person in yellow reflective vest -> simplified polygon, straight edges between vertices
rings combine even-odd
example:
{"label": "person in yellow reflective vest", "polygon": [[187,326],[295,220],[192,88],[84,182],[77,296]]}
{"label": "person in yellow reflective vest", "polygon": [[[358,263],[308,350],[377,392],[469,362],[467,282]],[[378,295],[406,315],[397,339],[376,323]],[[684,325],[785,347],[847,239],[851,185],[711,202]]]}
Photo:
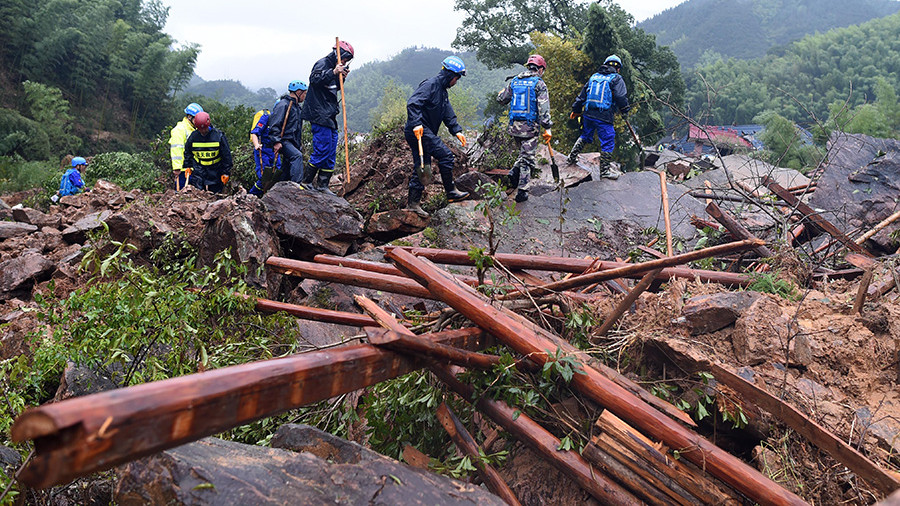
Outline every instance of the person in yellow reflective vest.
{"label": "person in yellow reflective vest", "polygon": [[192,170],[189,183],[195,187],[220,194],[229,180],[232,167],[232,155],[225,134],[211,126],[209,114],[205,112],[199,112],[194,119],[195,131],[191,133],[185,144],[185,162]]}
{"label": "person in yellow reflective vest", "polygon": [[186,186],[186,179],[184,159],[184,151],[185,143],[188,137],[195,129],[193,122],[194,117],[199,113],[204,111],[198,103],[191,103],[184,109],[185,117],[171,129],[169,141],[173,175],[176,181],[176,189],[180,191]]}

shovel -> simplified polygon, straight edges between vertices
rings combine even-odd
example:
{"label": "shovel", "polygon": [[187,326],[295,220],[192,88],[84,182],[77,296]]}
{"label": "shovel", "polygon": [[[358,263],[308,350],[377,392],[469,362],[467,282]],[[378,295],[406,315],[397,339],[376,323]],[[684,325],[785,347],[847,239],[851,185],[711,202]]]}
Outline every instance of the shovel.
{"label": "shovel", "polygon": [[549,140],[547,140],[547,146],[549,150],[550,155],[551,169],[554,182],[559,182],[560,178],[559,169],[554,157],[554,153]]}
{"label": "shovel", "polygon": [[[426,170],[426,166],[424,163],[424,155],[421,137],[417,137],[418,144],[418,148],[420,159],[419,164],[415,168],[420,181],[424,186],[429,186],[432,182],[432,175],[431,170]],[[427,165],[428,169],[430,169],[430,165]]]}
{"label": "shovel", "polygon": [[[274,158],[271,166],[264,166],[262,170],[261,183],[261,189],[264,194],[277,182],[279,172],[277,169],[279,153]],[[260,154],[260,160],[262,160],[261,152]]]}
{"label": "shovel", "polygon": [[192,168],[191,167],[187,167],[186,169],[185,167],[185,183],[182,189],[186,189],[189,183],[190,177],[192,172]]}
{"label": "shovel", "polygon": [[639,137],[635,130],[630,123],[627,118],[623,115],[622,117],[629,130],[631,134],[633,139],[638,147],[640,151],[639,160],[640,158],[640,170],[643,170],[646,160],[643,147]]}

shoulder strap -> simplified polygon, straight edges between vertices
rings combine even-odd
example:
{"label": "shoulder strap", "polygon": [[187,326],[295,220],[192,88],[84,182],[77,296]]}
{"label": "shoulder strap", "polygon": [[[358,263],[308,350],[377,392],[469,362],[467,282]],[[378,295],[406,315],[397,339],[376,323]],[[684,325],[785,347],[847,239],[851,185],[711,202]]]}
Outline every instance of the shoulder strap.
{"label": "shoulder strap", "polygon": [[283,137],[284,131],[286,127],[286,123],[288,119],[291,108],[293,104],[293,100],[289,100],[289,106],[285,114],[285,118],[284,118],[280,134],[280,137]]}

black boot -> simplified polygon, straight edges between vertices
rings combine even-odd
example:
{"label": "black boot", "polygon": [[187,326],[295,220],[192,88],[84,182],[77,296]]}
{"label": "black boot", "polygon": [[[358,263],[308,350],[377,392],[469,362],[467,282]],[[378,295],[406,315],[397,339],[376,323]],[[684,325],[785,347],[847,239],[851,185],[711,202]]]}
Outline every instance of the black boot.
{"label": "black boot", "polygon": [[333,196],[335,195],[329,188],[329,184],[333,171],[327,171],[320,169],[317,177],[313,187],[314,190],[328,194]]}
{"label": "black boot", "polygon": [[314,179],[319,169],[315,166],[308,162],[307,162],[303,176],[301,185],[308,189],[312,187]]}
{"label": "black boot", "polygon": [[520,203],[524,202],[528,200],[528,191],[523,189],[519,189],[515,197],[515,202]]}
{"label": "black boot", "polygon": [[612,166],[613,157],[611,153],[602,152],[600,160],[601,165],[600,170],[600,177],[614,180],[618,179],[622,172]]}
{"label": "black boot", "polygon": [[446,195],[448,203],[458,202],[464,200],[469,196],[469,192],[464,192],[457,190],[454,185],[451,189],[446,191]]}
{"label": "black boot", "polygon": [[420,203],[422,195],[422,191],[410,188],[408,194],[408,198],[407,205],[405,209],[413,212],[422,218],[427,218],[431,215],[422,208]]}
{"label": "black boot", "polygon": [[512,169],[508,172],[504,186],[508,188],[515,188],[518,186],[520,177],[520,169],[518,164],[515,164]]}
{"label": "black boot", "polygon": [[574,144],[567,159],[567,163],[570,165],[575,165],[577,162],[577,157],[581,152],[585,145],[585,141],[580,137],[579,137]]}

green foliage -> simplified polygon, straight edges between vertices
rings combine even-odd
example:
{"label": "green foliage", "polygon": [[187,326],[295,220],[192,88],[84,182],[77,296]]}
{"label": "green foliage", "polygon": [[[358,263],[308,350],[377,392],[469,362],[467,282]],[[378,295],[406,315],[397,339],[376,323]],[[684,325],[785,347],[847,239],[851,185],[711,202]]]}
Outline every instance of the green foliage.
{"label": "green foliage", "polygon": [[162,186],[159,181],[160,172],[156,170],[146,153],[132,154],[120,152],[102,153],[95,156],[83,175],[87,185],[91,186],[101,179],[115,183],[126,190],[137,189],[148,191],[162,191]]}
{"label": "green foliage", "polygon": [[799,291],[795,284],[787,280],[778,278],[779,272],[766,272],[764,273],[749,273],[753,280],[753,282],[745,288],[749,291],[754,291],[774,294],[791,301],[797,301],[800,297]]}
{"label": "green foliage", "polygon": [[227,79],[206,81],[195,75],[188,86],[176,96],[178,97],[201,96],[232,107],[243,105],[256,110],[264,108],[271,109],[274,102],[280,94],[274,89],[266,87],[253,92],[244,86],[241,82]]}
{"label": "green foliage", "polygon": [[593,309],[586,304],[582,303],[581,306],[573,310],[566,315],[566,320],[564,326],[567,332],[566,339],[575,346],[583,350],[588,349],[591,345],[590,338],[592,329],[597,323]]}
{"label": "green foliage", "polygon": [[26,161],[18,156],[0,156],[0,193],[8,193],[25,190],[37,187],[43,187],[50,185],[52,190],[51,194],[58,189],[60,180],[63,173],[52,163],[48,161]]}
{"label": "green foliage", "polygon": [[72,117],[69,113],[69,102],[63,98],[61,90],[57,88],[26,80],[23,84],[26,101],[28,105],[31,117],[37,124],[41,126],[51,140],[51,152],[56,155],[62,155],[72,152],[80,146],[81,142],[78,138],[70,134]]}
{"label": "green foliage", "polygon": [[376,108],[370,112],[372,130],[375,136],[379,136],[403,126],[406,120],[406,101],[413,91],[409,86],[397,83],[393,79],[389,79],[383,90],[381,100]]}
{"label": "green foliage", "polygon": [[824,151],[816,146],[806,143],[799,128],[790,121],[774,111],[766,111],[757,116],[754,121],[763,125],[765,129],[760,135],[760,140],[767,148],[761,153],[753,154],[776,166],[791,168],[805,172],[818,166],[824,157]]}
{"label": "green foliage", "polygon": [[13,155],[19,158],[31,161],[49,159],[51,155],[50,151],[50,139],[47,133],[39,123],[22,115],[14,110],[0,107],[0,156],[8,156]]}
{"label": "green foliage", "polygon": [[866,103],[849,110],[843,102],[831,103],[829,119],[826,125],[828,130],[839,130],[851,133],[864,134],[880,138],[897,137],[900,129],[900,107],[896,92],[886,78],[879,76],[876,81],[875,86],[876,100],[872,103]]}
{"label": "green foliage", "polygon": [[542,55],[548,63],[543,78],[548,87],[553,125],[553,146],[566,152],[580,134],[580,129],[571,129],[566,122],[571,111],[571,105],[593,69],[592,61],[587,55],[578,50],[579,40],[533,32],[531,38],[535,45],[535,52]]}
{"label": "green foliage", "polygon": [[458,124],[465,129],[474,129],[479,125],[478,103],[475,90],[466,84],[457,84],[448,90],[449,100],[457,117]]}

